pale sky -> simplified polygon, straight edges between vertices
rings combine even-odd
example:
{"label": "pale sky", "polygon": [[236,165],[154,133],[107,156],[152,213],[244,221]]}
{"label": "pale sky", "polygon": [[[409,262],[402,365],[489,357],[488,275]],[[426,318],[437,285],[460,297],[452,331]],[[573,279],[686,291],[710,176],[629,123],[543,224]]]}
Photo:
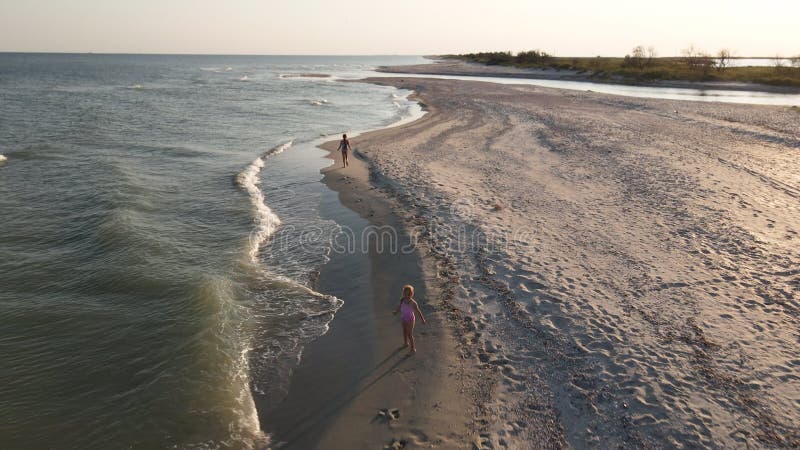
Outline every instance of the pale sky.
{"label": "pale sky", "polygon": [[663,1],[629,0],[596,1],[554,0],[539,2],[531,0],[247,0],[0,0],[0,51],[51,52],[245,54],[436,54],[496,50],[542,49],[558,56],[622,56],[636,45],[655,46],[659,56],[674,56],[690,45],[712,53],[723,47],[733,50],[735,56],[800,55],[800,0],[671,0]]}

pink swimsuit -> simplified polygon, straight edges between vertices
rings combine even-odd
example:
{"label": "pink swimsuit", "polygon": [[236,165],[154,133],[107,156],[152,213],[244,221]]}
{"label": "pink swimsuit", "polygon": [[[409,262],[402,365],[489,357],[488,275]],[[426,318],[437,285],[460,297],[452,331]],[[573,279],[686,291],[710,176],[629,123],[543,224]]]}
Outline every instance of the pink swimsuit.
{"label": "pink swimsuit", "polygon": [[401,319],[403,323],[414,323],[415,319],[415,315],[414,308],[411,304],[406,302],[405,300],[401,300]]}

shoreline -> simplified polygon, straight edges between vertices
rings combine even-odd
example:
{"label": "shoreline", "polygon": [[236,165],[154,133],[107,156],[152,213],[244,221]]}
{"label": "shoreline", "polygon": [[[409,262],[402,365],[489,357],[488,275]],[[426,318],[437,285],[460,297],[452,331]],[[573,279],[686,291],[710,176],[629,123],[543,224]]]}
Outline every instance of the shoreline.
{"label": "shoreline", "polygon": [[724,82],[700,82],[673,80],[660,80],[648,82],[639,82],[626,80],[602,79],[571,70],[543,69],[528,69],[500,66],[486,66],[481,64],[447,60],[435,60],[435,63],[400,66],[381,66],[375,71],[385,73],[389,76],[406,74],[425,75],[438,75],[509,78],[517,78],[537,80],[571,81],[624,86],[691,89],[703,91],[708,90],[733,91],[748,91],[779,94],[800,94],[800,87],[774,86],[754,83]]}
{"label": "shoreline", "polygon": [[[466,367],[459,356],[446,314],[442,281],[437,275],[434,262],[424,255],[427,251],[424,244],[411,253],[381,252],[370,246],[371,282],[376,288],[373,301],[376,307],[374,325],[383,331],[376,346],[375,358],[382,358],[382,371],[359,381],[365,387],[351,398],[346,406],[323,434],[318,444],[318,448],[413,448],[434,446],[438,448],[466,448],[477,438],[471,426],[473,403],[465,393],[471,391]],[[337,194],[342,204],[376,227],[389,227],[399,231],[400,247],[412,243],[403,217],[395,201],[384,192],[363,155],[354,147],[348,168],[342,170],[340,152],[336,151],[338,140],[324,142],[318,147],[328,151],[333,164],[322,171],[324,184]],[[418,320],[414,330],[418,353],[411,355],[399,348],[400,338],[399,319],[389,312],[396,306],[400,286],[411,283],[416,289],[415,295],[428,322],[425,326]],[[396,129],[425,120],[426,115],[360,134],[356,139]],[[387,419],[377,411],[399,409],[399,419]]]}
{"label": "shoreline", "polygon": [[[399,262],[397,255],[369,252],[370,281],[362,283],[371,314],[356,319],[374,330],[369,340],[349,344],[381,369],[350,378],[347,399],[315,426],[305,445],[285,448],[373,448],[377,445],[448,448],[555,448],[597,446],[647,447],[656,445],[791,447],[800,441],[793,428],[791,380],[779,374],[799,372],[792,337],[797,301],[776,299],[792,289],[792,267],[799,263],[791,251],[797,212],[787,207],[800,193],[792,184],[790,150],[800,145],[798,114],[783,107],[651,99],[624,99],[606,94],[487,82],[397,77],[356,80],[410,90],[429,113],[414,121],[354,136],[350,168],[341,169],[336,140],[320,145],[335,162],[323,171],[323,181],[347,208],[371,226],[391,226],[419,239],[417,251]],[[430,325],[414,327],[421,351],[412,358],[400,358],[396,352],[400,327],[388,313],[398,288],[409,279],[425,297],[421,305]],[[314,364],[313,348],[327,348],[346,325],[347,298],[329,333],[311,345],[303,364]],[[479,235],[478,246],[461,247],[461,229]],[[322,268],[322,279],[339,274],[341,262],[333,260]],[[378,410],[400,408],[400,420],[383,420]],[[765,257],[781,270],[760,270]],[[731,254],[730,244],[749,250]],[[497,235],[504,245],[490,245]]]}
{"label": "shoreline", "polygon": [[[306,346],[299,366],[293,371],[287,396],[277,405],[259,407],[262,429],[272,437],[271,448],[292,449],[327,448],[394,448],[392,444],[409,448],[465,448],[480,440],[473,423],[475,402],[471,399],[475,389],[451,330],[451,323],[444,317],[451,313],[443,298],[443,281],[438,277],[435,262],[423,255],[427,251],[424,244],[411,253],[376,250],[380,244],[370,240],[368,248],[356,245],[355,252],[331,253],[329,262],[321,267],[315,289],[342,299],[344,304],[329,325],[330,331]],[[317,147],[327,152],[333,164],[321,170],[323,182],[338,199],[339,206],[322,214],[361,236],[369,227],[390,228],[398,231],[397,248],[414,245],[394,201],[371,182],[370,168],[364,157],[354,150],[347,169],[341,170],[341,158],[336,149],[338,141],[321,142]],[[418,350],[413,356],[400,347],[401,333],[399,318],[390,313],[396,306],[401,287],[406,284],[413,285],[427,324],[417,321],[414,332]],[[424,114],[366,132],[361,137],[425,120]],[[378,411],[399,410],[399,419],[389,419]],[[316,384],[321,370],[329,371],[322,386]]]}

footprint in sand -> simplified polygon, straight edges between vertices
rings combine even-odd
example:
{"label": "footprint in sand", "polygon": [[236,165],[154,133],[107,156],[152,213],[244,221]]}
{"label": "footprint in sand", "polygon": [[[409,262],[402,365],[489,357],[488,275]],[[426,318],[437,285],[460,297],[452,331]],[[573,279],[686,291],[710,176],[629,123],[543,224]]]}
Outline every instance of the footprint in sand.
{"label": "footprint in sand", "polygon": [[394,438],[393,438],[391,442],[387,445],[382,448],[385,450],[400,450],[405,448],[407,444],[407,441],[403,440],[398,440]]}
{"label": "footprint in sand", "polygon": [[376,418],[389,422],[398,420],[400,416],[399,408],[388,408],[384,409],[377,410]]}

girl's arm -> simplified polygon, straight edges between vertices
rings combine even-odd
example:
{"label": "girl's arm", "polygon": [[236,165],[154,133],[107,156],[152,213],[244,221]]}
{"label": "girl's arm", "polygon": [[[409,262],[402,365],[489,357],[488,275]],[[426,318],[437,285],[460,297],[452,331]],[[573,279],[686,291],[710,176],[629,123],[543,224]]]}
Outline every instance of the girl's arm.
{"label": "girl's arm", "polygon": [[419,307],[418,303],[415,300],[414,303],[414,307],[416,312],[420,317],[422,321],[423,324],[426,324],[426,320]]}
{"label": "girl's arm", "polygon": [[398,304],[397,308],[393,311],[393,315],[397,315],[401,308],[402,302],[402,298]]}

